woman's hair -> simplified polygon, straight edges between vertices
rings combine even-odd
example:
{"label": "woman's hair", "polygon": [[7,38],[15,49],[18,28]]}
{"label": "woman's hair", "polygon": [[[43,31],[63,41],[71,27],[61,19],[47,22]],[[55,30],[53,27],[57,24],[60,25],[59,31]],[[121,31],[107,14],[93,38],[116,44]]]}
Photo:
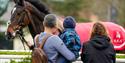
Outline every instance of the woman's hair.
{"label": "woman's hair", "polygon": [[108,36],[106,29],[102,23],[98,22],[97,22],[95,23],[94,24],[92,30],[90,39],[94,37],[96,35],[103,35]]}
{"label": "woman's hair", "polygon": [[[62,21],[59,19],[58,19],[56,27],[58,28],[59,32],[61,32],[62,33],[64,29],[63,25],[63,21]],[[58,16],[58,18],[59,18],[59,17]]]}

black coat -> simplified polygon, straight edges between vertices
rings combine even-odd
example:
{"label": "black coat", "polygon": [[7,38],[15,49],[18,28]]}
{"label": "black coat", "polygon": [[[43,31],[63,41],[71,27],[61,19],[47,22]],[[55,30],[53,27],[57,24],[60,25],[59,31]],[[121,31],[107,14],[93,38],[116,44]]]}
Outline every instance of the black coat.
{"label": "black coat", "polygon": [[110,39],[108,37],[104,36],[99,36],[97,35],[95,36],[89,41],[84,44],[83,45],[82,53],[81,56],[81,60],[85,63],[115,63],[116,62],[115,57],[116,54],[113,46],[110,42]]}

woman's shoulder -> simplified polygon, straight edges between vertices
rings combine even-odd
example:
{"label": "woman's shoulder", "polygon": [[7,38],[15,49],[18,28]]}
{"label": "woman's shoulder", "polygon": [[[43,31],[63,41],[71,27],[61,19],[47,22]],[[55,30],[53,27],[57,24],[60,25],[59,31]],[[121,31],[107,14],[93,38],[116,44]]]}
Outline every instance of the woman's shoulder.
{"label": "woman's shoulder", "polygon": [[83,43],[84,47],[85,45],[89,45],[90,44],[90,40]]}
{"label": "woman's shoulder", "polygon": [[84,42],[82,45],[83,48],[87,48],[91,46],[91,45],[90,41],[91,43],[90,39],[89,41]]}

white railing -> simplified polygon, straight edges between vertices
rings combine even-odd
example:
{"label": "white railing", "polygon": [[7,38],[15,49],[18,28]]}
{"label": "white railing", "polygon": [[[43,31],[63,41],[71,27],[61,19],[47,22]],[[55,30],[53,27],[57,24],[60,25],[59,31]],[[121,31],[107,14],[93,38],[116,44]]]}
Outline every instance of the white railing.
{"label": "white railing", "polygon": [[[23,59],[21,58],[31,57],[31,55],[2,55],[4,54],[0,55],[0,63],[10,63],[11,60],[17,61],[21,61]],[[32,52],[29,50],[0,50],[2,52]]]}
{"label": "white railing", "polygon": [[[16,61],[20,61],[22,58],[31,57],[30,55],[0,55],[0,63],[10,63],[11,58],[12,59]],[[5,51],[14,52],[32,52],[28,50],[29,51],[21,50],[22,51],[16,50],[0,50],[0,51],[4,51],[5,53]],[[123,59],[118,59],[117,57],[116,62],[119,63],[125,63],[125,58]],[[76,62],[72,62],[75,63],[82,63],[80,59],[80,56]],[[125,55],[125,54],[116,54],[119,55]]]}
{"label": "white railing", "polygon": [[28,57],[28,55],[0,55],[0,63],[10,63],[11,60],[17,61],[21,61],[22,58]]}

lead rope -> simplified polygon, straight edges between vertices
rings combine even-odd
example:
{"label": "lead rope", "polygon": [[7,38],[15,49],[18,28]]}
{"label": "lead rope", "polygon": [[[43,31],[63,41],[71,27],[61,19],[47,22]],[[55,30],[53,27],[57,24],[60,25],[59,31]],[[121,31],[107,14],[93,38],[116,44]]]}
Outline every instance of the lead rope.
{"label": "lead rope", "polygon": [[[26,48],[24,44],[24,43],[28,43],[27,42],[23,36],[19,35],[20,40],[21,39],[24,49],[25,51],[26,49]],[[27,58],[30,58],[29,54]],[[30,54],[30,49],[29,52]]]}
{"label": "lead rope", "polygon": [[25,43],[26,43],[28,42],[24,39],[25,38],[19,35],[20,40],[21,39],[24,49],[25,51],[26,49],[26,48],[24,44]]}
{"label": "lead rope", "polygon": [[16,31],[23,45],[24,49],[25,51],[26,49],[24,43],[28,43],[27,42],[24,38],[23,32],[21,28],[20,30],[18,30]]}

